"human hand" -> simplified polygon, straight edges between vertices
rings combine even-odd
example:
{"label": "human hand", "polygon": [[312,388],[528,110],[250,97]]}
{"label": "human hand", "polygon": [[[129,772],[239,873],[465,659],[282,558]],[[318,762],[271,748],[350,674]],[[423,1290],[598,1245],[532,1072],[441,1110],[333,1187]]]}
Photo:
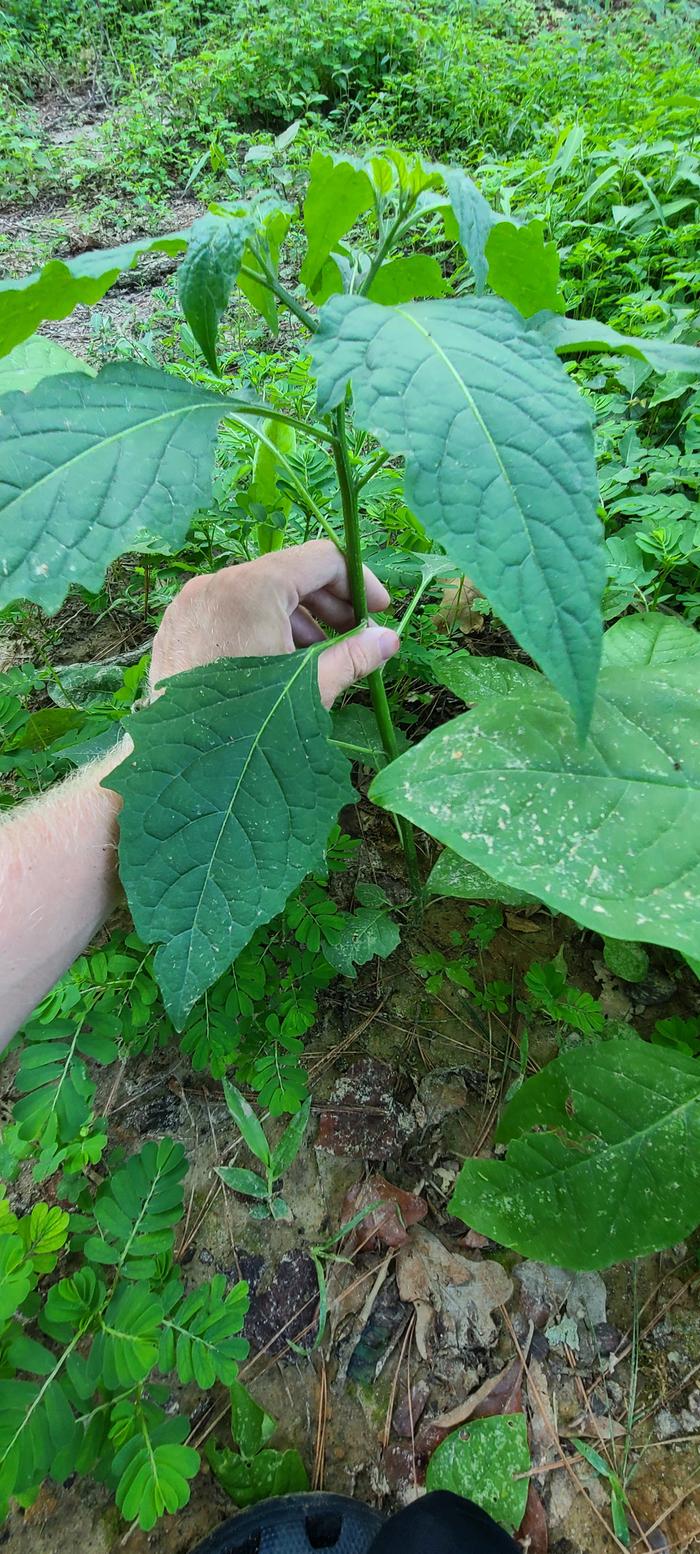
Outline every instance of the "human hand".
{"label": "human hand", "polygon": [[[249,657],[287,653],[325,639],[320,621],[340,632],[351,630],[355,622],[344,558],[330,540],[314,540],[295,548],[274,552],[254,560],[191,579],[167,608],[153,644],[150,686],[182,671],[226,657]],[[322,701],[327,708],[342,691],[379,667],[399,649],[399,638],[393,630],[371,624],[352,638],[331,645],[318,657],[318,677]],[[368,610],[386,610],[390,597],[381,583],[365,568]]]}

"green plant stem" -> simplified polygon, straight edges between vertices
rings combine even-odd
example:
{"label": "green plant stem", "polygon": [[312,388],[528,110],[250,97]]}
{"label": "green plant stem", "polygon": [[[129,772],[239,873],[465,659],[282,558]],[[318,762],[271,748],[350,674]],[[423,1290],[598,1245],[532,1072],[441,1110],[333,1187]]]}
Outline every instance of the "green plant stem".
{"label": "green plant stem", "polygon": [[[357,622],[360,623],[367,619],[368,612],[358,508],[357,489],[353,482],[350,464],[345,423],[345,407],[342,403],[335,412],[336,442],[334,453],[343,511],[345,535],[345,553],[352,601]],[[400,753],[381,670],[376,670],[368,676],[370,695],[385,755],[391,763]],[[401,817],[394,816],[404,851],[409,882],[417,900],[421,899],[422,889],[413,829],[410,823]]]}
{"label": "green plant stem", "polygon": [[360,294],[367,295],[376,276],[397,238],[409,212],[404,205],[400,202],[398,212],[394,221],[386,232],[381,242],[359,289]]}
{"label": "green plant stem", "polygon": [[387,463],[391,455],[382,451],[372,462],[363,475],[358,478],[355,484],[356,491],[359,492]]}
{"label": "green plant stem", "polygon": [[261,272],[257,272],[242,264],[239,274],[255,282],[266,286],[272,291],[279,301],[283,303],[311,333],[315,333],[318,327],[317,321],[279,282],[266,268]]}

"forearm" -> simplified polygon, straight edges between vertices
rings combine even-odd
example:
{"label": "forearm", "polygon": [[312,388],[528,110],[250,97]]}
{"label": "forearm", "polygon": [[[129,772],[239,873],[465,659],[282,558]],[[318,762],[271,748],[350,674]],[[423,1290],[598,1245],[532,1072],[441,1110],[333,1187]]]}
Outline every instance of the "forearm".
{"label": "forearm", "polygon": [[85,947],[113,909],[118,893],[117,856],[119,797],[99,786],[102,779],[124,759],[129,747],[123,742],[107,757],[74,775],[42,797],[20,807],[0,824],[0,959],[2,994],[0,1005],[0,1049],[11,1039],[31,1011]]}

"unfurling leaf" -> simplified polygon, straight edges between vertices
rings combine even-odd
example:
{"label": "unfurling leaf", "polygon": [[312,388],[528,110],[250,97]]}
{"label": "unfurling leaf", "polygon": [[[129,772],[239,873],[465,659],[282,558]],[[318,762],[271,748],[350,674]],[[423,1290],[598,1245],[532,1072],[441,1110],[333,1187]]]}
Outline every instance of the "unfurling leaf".
{"label": "unfurling leaf", "polygon": [[44,378],[31,393],[6,396],[0,418],[0,606],[20,598],[33,599],[49,612],[57,610],[73,583],[97,590],[112,559],[138,544],[139,537],[147,532],[167,549],[183,543],[191,515],[210,498],[216,428],[226,405],[217,395],[134,361],[109,364],[94,379],[81,373]]}
{"label": "unfurling leaf", "polygon": [[178,290],[181,305],[187,321],[212,371],[218,373],[216,345],[219,322],[227,307],[231,290],[237,279],[246,246],[254,230],[254,221],[251,215],[223,216],[209,214],[194,223],[186,253],[178,273]]}
{"label": "unfurling leaf", "polygon": [[485,254],[486,244],[493,226],[499,219],[487,200],[468,176],[458,168],[444,168],[444,178],[457,226],[461,245],[466,252],[474,274],[477,295],[483,294],[488,274],[488,264]]}
{"label": "unfurling leaf", "polygon": [[329,742],[330,719],[320,703],[315,649],[293,654],[246,660],[223,660],[168,680],[166,693],[130,723],[135,753],[105,782],[126,800],[120,818],[121,875],[140,936],[160,943],[154,964],[170,1015],[180,1028],[196,999],[233,962],[257,928],[281,910],[291,892],[322,858],[327,835],[341,805],[353,797],[346,758]]}
{"label": "unfurling leaf", "polygon": [[505,1161],[472,1159],[460,1171],[450,1208],[473,1228],[529,1257],[579,1270],[602,1268],[620,1260],[648,1255],[678,1241],[693,1230],[700,1219],[700,1070],[695,1059],[633,1039],[615,1039],[596,1046],[586,1045],[563,1054],[523,1085],[506,1108],[496,1137],[509,1145]]}
{"label": "unfurling leaf", "polygon": [[163,1420],[151,1433],[132,1437],[115,1456],[112,1467],[118,1482],[116,1492],[117,1505],[127,1520],[137,1519],[143,1531],[149,1531],[164,1512],[172,1513],[186,1505],[190,1497],[189,1481],[199,1471],[200,1457],[194,1449],[181,1443],[188,1432],[188,1419],[177,1417]]}
{"label": "unfurling leaf", "polygon": [[405,491],[407,504],[460,569],[468,575],[574,707],[582,730],[588,725],[599,661],[601,634],[599,607],[605,572],[589,409],[556,361],[533,347],[526,324],[509,305],[497,299],[435,301],[385,309],[361,297],[334,297],[323,307],[312,347],[322,412],[339,405],[351,380],[358,420],[391,452],[406,455]]}

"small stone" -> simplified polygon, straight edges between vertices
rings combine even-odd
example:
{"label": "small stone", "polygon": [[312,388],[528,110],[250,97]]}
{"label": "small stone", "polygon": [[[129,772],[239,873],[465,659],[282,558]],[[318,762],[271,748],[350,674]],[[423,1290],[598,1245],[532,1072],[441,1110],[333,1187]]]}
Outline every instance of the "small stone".
{"label": "small stone", "polygon": [[395,1077],[389,1065],[373,1058],[363,1058],[352,1064],[345,1073],[334,1085],[329,1103],[320,1114],[316,1148],[327,1150],[336,1155],[377,1162],[400,1156],[408,1139],[416,1128],[410,1113],[399,1103],[395,1093]]}
{"label": "small stone", "polygon": [[409,1407],[409,1398],[407,1394],[400,1400],[395,1410],[393,1418],[393,1429],[397,1435],[409,1439],[415,1436],[416,1426],[422,1415],[429,1399],[431,1390],[429,1385],[426,1381],[422,1380],[416,1383],[411,1390]]}
{"label": "small stone", "polygon": [[595,1325],[595,1334],[599,1352],[603,1357],[614,1353],[618,1348],[622,1340],[622,1334],[618,1328],[606,1322],[602,1322]]}

